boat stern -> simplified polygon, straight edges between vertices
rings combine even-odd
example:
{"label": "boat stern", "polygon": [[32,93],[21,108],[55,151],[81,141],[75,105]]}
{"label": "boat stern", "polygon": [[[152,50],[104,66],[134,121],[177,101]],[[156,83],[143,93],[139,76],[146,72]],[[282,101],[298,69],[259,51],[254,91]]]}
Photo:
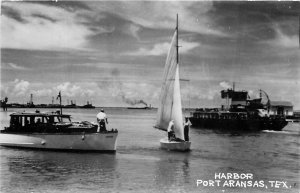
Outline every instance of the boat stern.
{"label": "boat stern", "polygon": [[164,149],[172,151],[190,151],[191,142],[189,141],[184,141],[180,142],[176,141],[169,141],[168,138],[164,138],[160,140],[160,144],[162,149]]}

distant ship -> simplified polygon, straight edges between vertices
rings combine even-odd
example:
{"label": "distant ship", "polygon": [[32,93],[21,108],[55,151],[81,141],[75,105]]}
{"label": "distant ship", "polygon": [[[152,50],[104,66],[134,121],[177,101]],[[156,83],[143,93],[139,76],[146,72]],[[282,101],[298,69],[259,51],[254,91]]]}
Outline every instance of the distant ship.
{"label": "distant ship", "polygon": [[87,103],[87,104],[80,107],[81,108],[90,108],[94,109],[96,107],[94,106],[90,103],[89,102],[88,100]]}
{"label": "distant ship", "polygon": [[150,103],[149,107],[147,104],[145,107],[129,107],[126,109],[152,109],[153,108]]}
{"label": "distant ship", "polygon": [[71,104],[65,105],[64,104],[63,108],[77,108],[78,107],[75,102],[74,103],[71,99]]}
{"label": "distant ship", "polygon": [[[52,100],[52,104],[34,104],[33,101],[33,96],[31,93],[31,100],[25,104],[14,103],[10,104],[6,104],[6,107],[13,108],[89,108],[91,109],[96,108],[88,101],[86,102],[88,103],[82,106],[76,105],[76,101],[75,103],[72,99],[71,102],[71,104],[64,105],[60,104],[54,104],[54,99]],[[0,107],[2,107],[2,102],[1,105]]]}
{"label": "distant ship", "polygon": [[[222,105],[221,109],[217,108],[207,108],[197,109],[191,112],[189,118],[194,127],[199,128],[211,129],[230,130],[247,131],[270,130],[275,130],[279,131],[283,129],[288,123],[284,115],[275,115],[270,113],[270,104],[271,102],[268,96],[264,91],[260,90],[260,98],[253,99],[249,99],[247,91],[235,91],[233,87],[233,89],[222,90],[221,95],[222,99],[226,99],[227,103],[227,108]],[[266,104],[262,104],[262,92],[266,95],[267,100]]]}

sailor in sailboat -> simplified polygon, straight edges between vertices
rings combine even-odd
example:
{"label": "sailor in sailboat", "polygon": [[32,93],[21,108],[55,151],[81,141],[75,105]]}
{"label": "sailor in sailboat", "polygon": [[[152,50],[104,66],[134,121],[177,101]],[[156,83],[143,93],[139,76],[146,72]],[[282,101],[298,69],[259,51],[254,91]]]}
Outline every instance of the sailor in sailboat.
{"label": "sailor in sailboat", "polygon": [[189,141],[189,129],[192,124],[191,123],[188,117],[185,117],[184,128],[184,137],[185,141]]}
{"label": "sailor in sailboat", "polygon": [[174,120],[171,120],[169,123],[167,130],[168,134],[168,140],[170,141],[175,139],[174,126]]}

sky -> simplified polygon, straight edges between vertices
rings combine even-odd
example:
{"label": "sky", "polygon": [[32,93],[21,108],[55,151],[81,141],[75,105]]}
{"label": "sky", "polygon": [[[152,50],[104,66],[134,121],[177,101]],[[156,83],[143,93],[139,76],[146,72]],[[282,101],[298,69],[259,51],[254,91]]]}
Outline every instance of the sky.
{"label": "sky", "polygon": [[63,104],[67,104],[72,100],[81,105],[91,102],[96,106],[119,106],[124,107],[143,102],[157,106],[159,100],[163,71],[167,54],[176,25],[176,13],[179,17],[179,29],[180,77],[189,81],[181,81],[181,91],[183,107],[221,107],[220,90],[231,88],[234,81],[236,90],[247,90],[252,98],[257,96],[260,89],[264,90],[272,101],[291,101],[295,109],[300,109],[300,71],[299,22],[300,2],[274,1],[261,2],[213,1],[60,1],[22,1],[2,1],[1,6],[1,98],[8,97],[8,103],[28,103],[31,93],[35,104],[41,103],[50,104],[59,91],[62,91]]}

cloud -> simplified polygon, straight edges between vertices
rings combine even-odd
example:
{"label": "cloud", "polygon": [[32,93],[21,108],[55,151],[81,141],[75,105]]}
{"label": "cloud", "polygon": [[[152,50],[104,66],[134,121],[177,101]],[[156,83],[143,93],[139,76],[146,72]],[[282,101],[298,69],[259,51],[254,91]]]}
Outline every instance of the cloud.
{"label": "cloud", "polygon": [[179,23],[180,29],[186,31],[219,36],[227,36],[229,35],[215,28],[214,29],[212,20],[209,16],[209,12],[214,9],[213,2],[207,1],[204,2],[194,1],[133,1],[120,1],[116,2],[92,2],[89,4],[92,9],[97,10],[101,12],[108,12],[121,17],[137,25],[145,28],[158,29],[168,29],[175,28],[176,20],[176,14],[180,12],[179,19]]}
{"label": "cloud", "polygon": [[17,20],[9,15],[5,14],[1,16],[1,23],[2,21],[1,29],[2,43],[1,47],[4,48],[29,49],[36,50],[45,50],[68,49],[77,49],[84,48],[86,44],[86,38],[94,33],[92,31],[77,22],[78,17],[77,12],[68,12],[67,10],[56,7],[48,6],[40,4],[24,2],[6,2],[1,9],[11,9],[15,11],[24,22]]}
{"label": "cloud", "polygon": [[132,105],[143,104],[145,105],[151,103],[152,99],[158,100],[158,95],[160,87],[157,84],[153,83],[149,83],[137,81],[131,81],[125,80],[120,71],[119,68],[115,68],[111,70],[112,79],[101,81],[98,82],[98,86],[100,90],[104,93],[108,95],[116,101],[121,102],[122,102],[122,106],[127,105],[125,106]]}
{"label": "cloud", "polygon": [[17,96],[23,95],[26,94],[27,90],[28,91],[30,84],[28,81],[20,80],[16,79],[14,82],[14,87],[12,91],[13,94]]}
{"label": "cloud", "polygon": [[[146,55],[155,56],[165,55],[167,54],[170,47],[170,43],[163,42],[165,43],[159,43],[154,45],[153,48],[141,48],[137,51],[133,52],[128,52],[123,55],[148,56]],[[189,42],[182,40],[180,40],[180,45],[181,45],[180,49],[180,53],[182,54],[187,53],[197,47],[201,45],[200,44],[196,42]]]}
{"label": "cloud", "polygon": [[277,29],[276,32],[276,37],[273,41],[274,45],[277,46],[287,48],[299,48],[299,35],[297,35],[289,36],[283,33],[282,32],[281,30]]}
{"label": "cloud", "polygon": [[265,41],[262,41],[262,43],[264,43],[268,44],[273,47],[278,48],[284,48],[282,49],[291,48],[299,48],[299,34],[295,35],[288,35],[283,33],[282,29],[276,25],[274,25],[275,36],[273,39]]}
{"label": "cloud", "polygon": [[27,97],[31,94],[38,97],[44,97],[57,96],[60,90],[62,93],[63,97],[73,97],[84,98],[86,101],[86,98],[97,96],[102,93],[97,89],[97,84],[92,82],[88,83],[75,83],[65,82],[57,85],[53,85],[53,83],[30,83],[29,81],[16,79],[13,81],[9,82],[5,84],[1,83],[1,93],[4,94],[10,98],[17,97],[23,97],[21,98]]}
{"label": "cloud", "polygon": [[130,34],[136,38],[138,40],[140,40],[140,38],[138,34],[138,33],[141,29],[142,28],[138,26],[133,24],[130,24],[129,26],[129,30],[127,31],[131,32],[128,34]]}
{"label": "cloud", "polygon": [[[114,2],[101,2],[85,2],[80,6],[89,6],[89,9],[66,9],[58,4],[54,6],[46,3],[18,2],[5,2],[2,6],[3,14],[1,18],[1,31],[2,41],[1,48],[7,48],[41,50],[87,49],[93,44],[94,40],[98,40],[100,34],[113,34],[112,37],[119,36],[121,33],[129,35],[140,41],[140,32],[144,32],[150,29],[171,29],[175,27],[176,19],[176,14],[180,12],[179,21],[181,30],[203,34],[228,36],[222,32],[214,29],[211,18],[206,14],[214,8],[212,2],[178,2],[174,1],[160,2],[128,2],[124,1]],[[153,50],[152,55],[160,54]],[[141,52],[148,51],[141,49]]]}
{"label": "cloud", "polygon": [[134,52],[125,53],[124,55],[132,55],[141,56],[150,55],[154,56],[163,55],[167,53],[170,46],[170,44],[168,43],[158,43],[160,44],[155,44],[152,49],[142,48],[141,47],[138,51]]}
{"label": "cloud", "polygon": [[53,90],[51,89],[38,89],[40,90],[35,90],[31,91],[33,95],[38,97],[51,96],[53,95]]}
{"label": "cloud", "polygon": [[62,92],[64,96],[71,97],[79,96],[82,97],[87,96],[89,97],[95,95],[95,91],[91,89],[83,89],[80,85],[76,84],[72,84],[69,82],[65,82],[53,88],[53,91],[57,93],[60,91]]}
{"label": "cloud", "polygon": [[187,53],[197,47],[200,46],[200,43],[196,42],[187,42],[182,40],[181,42],[180,40],[179,46],[181,46],[179,49],[180,53]]}
{"label": "cloud", "polygon": [[0,69],[5,70],[30,70],[27,68],[14,63],[2,63]]}
{"label": "cloud", "polygon": [[222,81],[224,82],[220,82],[220,84],[219,84],[223,89],[227,89],[231,88],[231,86],[228,82]]}

